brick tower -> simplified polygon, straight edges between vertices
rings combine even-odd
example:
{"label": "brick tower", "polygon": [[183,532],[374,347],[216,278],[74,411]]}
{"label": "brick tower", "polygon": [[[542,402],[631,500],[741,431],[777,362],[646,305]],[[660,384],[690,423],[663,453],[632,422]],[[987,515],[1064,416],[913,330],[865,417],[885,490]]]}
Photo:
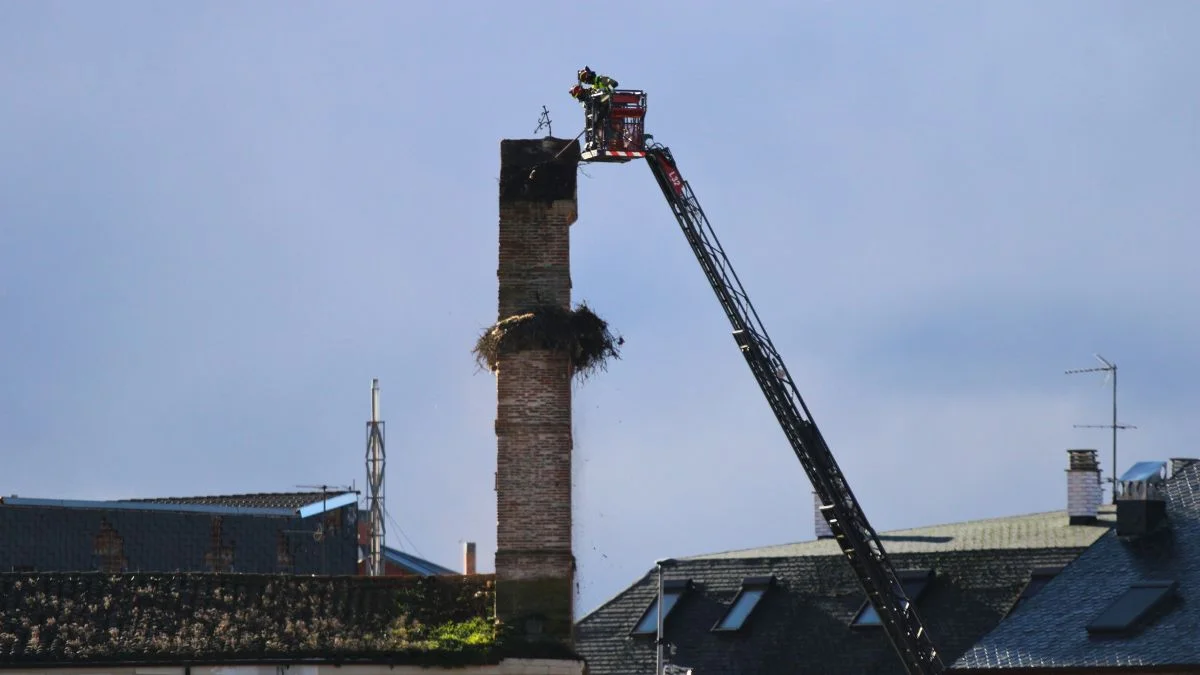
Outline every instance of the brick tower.
{"label": "brick tower", "polygon": [[[565,351],[535,346],[500,355],[496,365],[498,401],[495,431],[497,438],[496,492],[498,512],[496,566],[498,618],[519,636],[531,641],[572,642],[575,561],[572,549],[571,483],[572,479],[572,361]],[[553,306],[570,311],[571,292],[569,230],[577,215],[576,184],[580,150],[578,142],[551,138],[534,140],[502,140],[499,206],[499,319],[516,316],[538,307]]]}

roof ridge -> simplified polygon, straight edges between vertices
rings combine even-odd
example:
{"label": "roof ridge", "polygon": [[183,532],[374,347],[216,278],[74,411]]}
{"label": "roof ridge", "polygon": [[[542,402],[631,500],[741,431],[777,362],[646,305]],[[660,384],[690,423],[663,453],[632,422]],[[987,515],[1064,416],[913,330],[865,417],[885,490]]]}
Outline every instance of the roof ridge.
{"label": "roof ridge", "polygon": [[[940,523],[936,524],[898,529],[894,529],[876,532],[881,537],[911,534],[942,528],[971,526],[976,524],[993,523],[1010,520],[1028,519],[1066,514],[1066,508],[1004,516],[998,516]],[[736,553],[750,552],[755,550],[814,544],[822,540],[814,538],[793,541],[704,553],[696,555],[681,557],[680,560],[696,560]],[[1106,513],[1108,505],[1101,505],[1101,513]]]}
{"label": "roof ridge", "polygon": [[104,500],[100,501],[114,501],[135,502],[150,501],[166,499],[182,500],[189,499],[221,499],[241,497],[272,496],[292,496],[327,495],[334,496],[353,493],[355,491],[338,489],[324,492],[320,491],[282,491],[274,492],[266,491],[217,494],[201,494],[130,498],[126,499]]}
{"label": "roof ridge", "polygon": [[[603,609],[623,598],[632,588],[641,584],[646,581],[648,577],[655,573],[656,569],[652,568],[639,579],[629,586],[619,590],[613,595],[592,610],[586,613],[576,620],[576,624],[580,624]],[[678,558],[683,561],[689,560],[688,558]]]}
{"label": "roof ridge", "polygon": [[389,552],[400,557],[405,557],[431,567],[436,568],[444,574],[459,575],[461,573],[433,561],[423,556],[394,547],[385,545],[384,550],[385,554]]}

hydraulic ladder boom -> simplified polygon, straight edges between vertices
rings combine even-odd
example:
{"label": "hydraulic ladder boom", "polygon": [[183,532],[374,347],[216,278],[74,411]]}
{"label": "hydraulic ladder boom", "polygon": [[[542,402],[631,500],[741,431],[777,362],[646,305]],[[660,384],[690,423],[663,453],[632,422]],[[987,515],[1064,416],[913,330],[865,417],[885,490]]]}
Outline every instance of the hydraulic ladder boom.
{"label": "hydraulic ladder boom", "polygon": [[945,670],[939,656],[893,568],[875,531],[868,521],[803,400],[784,363],[772,343],[688,183],[682,179],[669,148],[653,143],[646,145],[646,160],[732,325],[734,337],[821,501],[821,512],[879,616],[888,637],[902,659],[909,675],[933,675]]}

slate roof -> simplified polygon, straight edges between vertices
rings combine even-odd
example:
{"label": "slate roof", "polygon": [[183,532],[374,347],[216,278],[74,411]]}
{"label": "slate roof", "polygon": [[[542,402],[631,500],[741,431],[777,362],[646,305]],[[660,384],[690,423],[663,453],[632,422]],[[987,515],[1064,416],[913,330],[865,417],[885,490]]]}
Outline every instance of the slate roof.
{"label": "slate roof", "polygon": [[[1196,640],[1200,627],[1200,463],[1193,463],[1169,478],[1166,485],[1169,531],[1140,540],[1123,541],[1113,532],[1107,534],[955,663],[954,670],[963,672],[1023,668],[1080,668],[1200,665],[1200,641]],[[1085,626],[1133,582],[1159,579],[1177,580],[1180,602],[1141,630],[1130,635],[1110,637],[1090,637]]]}
{"label": "slate roof", "polygon": [[325,499],[341,496],[342,492],[313,492],[258,493],[206,496],[147,498],[128,499],[121,501],[140,503],[174,504],[220,506],[243,508],[288,509],[296,510],[306,506],[320,503]]}
{"label": "slate roof", "polygon": [[327,577],[206,573],[105,575],[100,573],[0,573],[0,668],[82,664],[223,663],[272,662],[311,659],[344,662],[409,663],[496,662],[496,656],[482,651],[454,652],[429,648],[413,628],[413,619],[429,627],[490,616],[495,594],[492,575],[444,577]]}
{"label": "slate roof", "polygon": [[[880,538],[888,554],[1047,548],[1079,548],[1089,546],[1115,522],[1112,506],[1102,506],[1097,526],[1069,526],[1065,512],[1057,511],[938,525],[880,533]],[[834,556],[841,555],[840,550],[833,538],[699,555],[686,558],[691,560],[704,559]]]}
{"label": "slate roof", "polygon": [[[903,675],[905,670],[879,626],[851,627],[866,599],[852,571],[831,540],[815,541],[682,558],[664,575],[667,580],[691,579],[695,587],[673,608],[666,625],[666,637],[677,649],[671,662],[693,668],[699,673],[760,673],[805,672]],[[1110,511],[1105,510],[1098,525],[1069,525],[1065,511],[882,533],[893,565],[901,571],[933,569],[936,576],[916,605],[947,666],[999,623],[1022,592],[1034,568],[1066,565],[1114,524]],[[631,630],[656,595],[656,571],[650,570],[640,581],[577,622],[577,647],[593,675],[631,675],[653,671],[654,654],[653,637],[630,636]],[[735,597],[745,577],[774,576],[777,582],[753,611],[746,629],[730,635],[711,631]]]}

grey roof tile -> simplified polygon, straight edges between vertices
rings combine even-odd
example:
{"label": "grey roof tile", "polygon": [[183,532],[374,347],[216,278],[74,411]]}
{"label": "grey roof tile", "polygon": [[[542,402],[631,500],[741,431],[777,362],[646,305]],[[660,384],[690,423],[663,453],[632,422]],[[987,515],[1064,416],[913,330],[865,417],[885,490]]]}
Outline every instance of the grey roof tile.
{"label": "grey roof tile", "polygon": [[[1115,524],[1115,515],[1111,506],[1104,506],[1095,525],[1070,525],[1065,510],[1008,517],[976,520],[880,533],[880,538],[888,554],[937,552],[961,550],[990,550],[1075,547],[1087,547]],[[840,549],[833,539],[822,539],[794,543],[692,556],[688,559],[784,557],[840,555]]]}
{"label": "grey roof tile", "polygon": [[[903,675],[904,669],[881,629],[849,626],[866,599],[852,571],[832,541],[824,540],[678,559],[680,564],[666,575],[666,579],[693,579],[695,590],[679,602],[666,624],[667,638],[678,648],[673,662],[695,668],[698,673],[760,673],[805,672]],[[1021,593],[1034,567],[1066,565],[1108,529],[1110,517],[1098,526],[1070,526],[1064,511],[892,532],[884,542],[897,569],[934,569],[937,575],[916,606],[948,665],[998,623]],[[654,651],[652,640],[628,635],[655,595],[656,576],[653,570],[628,589],[578,622],[577,646],[594,675],[631,675],[653,671]],[[745,630],[727,635],[710,632],[732,601],[745,577],[775,575],[779,582],[754,611]]]}
{"label": "grey roof tile", "polygon": [[[1087,667],[1200,664],[1200,601],[1200,481],[1200,462],[1185,468],[1166,482],[1170,530],[1141,540],[1123,541],[1110,531],[1036,595],[971,648],[954,665],[954,670]],[[1173,579],[1179,582],[1178,592],[1183,601],[1142,630],[1126,637],[1090,637],[1085,626],[1133,582],[1151,579]]]}

